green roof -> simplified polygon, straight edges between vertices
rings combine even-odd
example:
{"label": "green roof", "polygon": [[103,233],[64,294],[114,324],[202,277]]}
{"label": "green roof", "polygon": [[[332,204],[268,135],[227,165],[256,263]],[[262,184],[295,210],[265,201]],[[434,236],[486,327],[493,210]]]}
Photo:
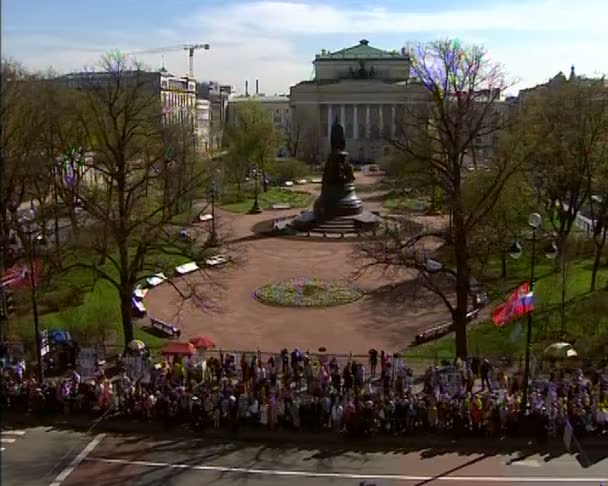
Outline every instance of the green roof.
{"label": "green roof", "polygon": [[320,54],[316,54],[316,59],[367,59],[390,58],[401,58],[405,57],[395,51],[390,52],[370,46],[368,41],[366,39],[362,39],[358,45],[347,48],[334,52],[324,51]]}

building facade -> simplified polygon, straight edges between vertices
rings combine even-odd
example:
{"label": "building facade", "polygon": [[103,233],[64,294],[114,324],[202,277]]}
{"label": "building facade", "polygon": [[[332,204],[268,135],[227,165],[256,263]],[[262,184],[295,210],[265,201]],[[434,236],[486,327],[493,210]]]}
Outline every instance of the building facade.
{"label": "building facade", "polygon": [[333,53],[323,50],[314,60],[315,75],[313,80],[301,82],[290,89],[291,125],[293,132],[298,132],[302,138],[298,146],[298,157],[309,158],[305,153],[312,144],[320,148],[319,158],[323,160],[328,156],[331,126],[336,119],[344,126],[347,148],[353,161],[361,163],[376,162],[389,155],[391,148],[386,139],[396,137],[402,126],[402,121],[409,111],[424,103],[427,95],[422,85],[410,78],[410,59],[407,51],[386,51],[370,46],[368,40],[362,39],[359,44]]}
{"label": "building facade", "polygon": [[[227,110],[229,99],[232,92],[232,86],[228,85],[223,85],[214,80],[198,83],[196,97],[199,102],[204,101],[208,102],[208,128],[207,153],[211,156],[221,151],[222,147],[224,129],[226,124]],[[203,119],[204,113],[207,109],[207,103],[201,103],[197,109],[197,117]]]}
{"label": "building facade", "polygon": [[[125,71],[120,74],[121,78],[127,83],[137,80],[144,83],[146,91],[160,100],[163,120],[166,123],[195,123],[196,95],[196,80],[172,75],[163,68],[158,71]],[[91,89],[102,86],[115,78],[116,74],[105,72],[81,72],[65,75],[62,79],[68,88],[79,89]]]}

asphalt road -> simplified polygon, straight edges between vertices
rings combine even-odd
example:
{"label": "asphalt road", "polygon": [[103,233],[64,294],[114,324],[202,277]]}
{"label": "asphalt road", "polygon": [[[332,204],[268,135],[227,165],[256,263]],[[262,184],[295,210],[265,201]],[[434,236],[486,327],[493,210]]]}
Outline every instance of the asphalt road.
{"label": "asphalt road", "polygon": [[361,446],[348,448],[336,446],[326,449],[290,445],[268,446],[230,442],[210,443],[202,439],[154,439],[144,436],[126,436],[93,433],[89,434],[38,427],[22,430],[18,436],[4,430],[2,438],[15,437],[15,441],[3,443],[1,484],[9,486],[68,486],[85,485],[106,486],[118,484],[141,486],[197,486],[209,484],[224,486],[237,484],[306,486],[319,484],[342,485],[357,485],[366,480],[373,484],[414,486],[446,484],[461,486],[468,485],[600,485],[602,481],[608,486],[608,453],[604,451],[592,458],[594,465],[584,468],[576,457],[568,454],[543,455],[521,451],[498,451],[490,439],[488,444],[456,451],[436,448],[419,450],[408,446],[405,438],[402,450],[363,450]]}

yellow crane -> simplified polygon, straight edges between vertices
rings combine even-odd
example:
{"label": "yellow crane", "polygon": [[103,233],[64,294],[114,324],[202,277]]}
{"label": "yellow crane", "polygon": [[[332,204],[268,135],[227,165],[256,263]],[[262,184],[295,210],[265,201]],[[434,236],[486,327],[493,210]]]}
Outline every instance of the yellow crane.
{"label": "yellow crane", "polygon": [[189,61],[189,78],[194,78],[194,54],[195,50],[201,49],[208,50],[210,49],[210,45],[206,43],[196,43],[194,44],[185,44],[174,46],[163,47],[144,50],[134,51],[127,53],[129,55],[140,54],[149,54],[180,50],[184,50],[188,51]]}

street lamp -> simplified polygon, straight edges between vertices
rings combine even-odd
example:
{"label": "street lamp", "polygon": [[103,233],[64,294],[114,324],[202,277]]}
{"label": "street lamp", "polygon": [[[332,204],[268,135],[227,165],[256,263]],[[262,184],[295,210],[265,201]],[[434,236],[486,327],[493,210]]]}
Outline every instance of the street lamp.
{"label": "street lamp", "polygon": [[218,241],[215,224],[215,200],[217,188],[216,176],[215,173],[212,176],[211,201],[211,211],[212,215],[211,222],[211,231],[207,242],[208,246],[213,247],[218,245]]}
{"label": "street lamp", "polygon": [[[523,385],[523,394],[520,411],[522,418],[526,414],[529,398],[528,394],[530,369],[531,335],[532,335],[532,312],[530,309],[527,314],[527,331],[526,340],[525,363]],[[535,279],[535,256],[537,237],[537,231],[542,223],[542,216],[538,213],[531,213],[528,219],[528,224],[532,229],[531,265],[530,270],[530,291],[534,291]],[[519,259],[523,253],[522,245],[516,240],[509,249],[509,254],[512,258]],[[553,241],[545,251],[547,258],[555,258],[557,255],[557,247]]]}
{"label": "street lamp", "polygon": [[[36,349],[37,363],[37,376],[39,383],[42,383],[44,377],[39,326],[39,320],[37,304],[37,288],[35,266],[35,250],[36,244],[45,244],[44,237],[39,233],[34,239],[33,236],[36,230],[32,228],[33,219],[22,218],[21,222],[25,225],[25,232],[28,238],[28,257],[31,291],[32,307],[33,311]],[[31,212],[33,217],[33,210]]]}
{"label": "street lamp", "polygon": [[262,211],[259,205],[258,194],[259,194],[258,187],[258,170],[257,165],[254,167],[252,171],[254,178],[254,186],[255,196],[254,203],[252,207],[249,212],[249,214],[258,214],[262,212]]}

